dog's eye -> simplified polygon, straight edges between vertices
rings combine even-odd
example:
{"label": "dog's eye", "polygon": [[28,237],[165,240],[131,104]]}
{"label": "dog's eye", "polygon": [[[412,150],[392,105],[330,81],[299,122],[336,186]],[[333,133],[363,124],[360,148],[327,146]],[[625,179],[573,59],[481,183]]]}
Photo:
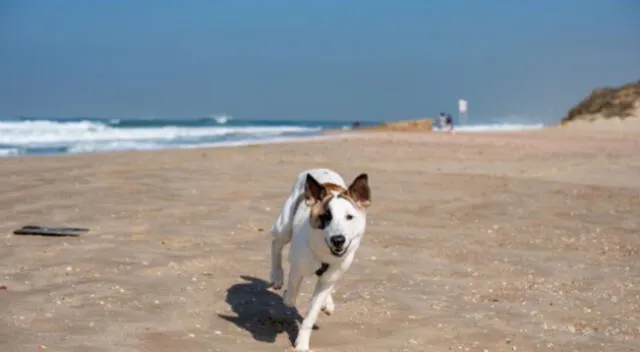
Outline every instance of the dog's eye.
{"label": "dog's eye", "polygon": [[353,215],[349,214],[346,215],[346,220],[351,220],[355,217]]}

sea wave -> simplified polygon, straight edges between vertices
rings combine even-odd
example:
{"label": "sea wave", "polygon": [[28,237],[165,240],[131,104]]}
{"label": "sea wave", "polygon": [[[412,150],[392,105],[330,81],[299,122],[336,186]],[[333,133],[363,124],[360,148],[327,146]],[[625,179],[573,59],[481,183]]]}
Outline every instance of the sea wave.
{"label": "sea wave", "polygon": [[7,148],[0,147],[0,157],[12,156],[21,154],[21,150],[18,148],[7,147]]}
{"label": "sea wave", "polygon": [[234,135],[280,135],[290,133],[317,132],[321,128],[312,128],[289,126],[255,127],[181,127],[169,126],[154,128],[114,128],[101,123],[86,121],[67,123],[60,123],[45,121],[36,121],[34,122],[22,122],[18,123],[10,122],[0,123],[0,144],[7,144],[19,146],[33,145],[40,143],[65,143],[85,141],[141,141],[145,140],[162,141],[198,139],[205,137],[214,137]]}
{"label": "sea wave", "polygon": [[225,124],[231,120],[233,119],[233,117],[229,115],[225,114],[220,114],[222,115],[213,115],[208,118],[211,119],[215,121],[216,123],[221,124]]}
{"label": "sea wave", "polygon": [[150,124],[149,120],[141,121],[106,119],[102,121],[90,120],[56,121],[52,120],[8,120],[0,121],[0,156],[6,156],[24,154],[91,152],[96,151],[156,149],[248,140],[266,140],[281,137],[302,137],[318,134],[322,127],[289,125],[257,126],[250,125],[238,126],[227,125],[228,120],[223,122],[214,120],[215,127],[201,120],[180,121],[180,126],[167,120]]}
{"label": "sea wave", "polygon": [[[343,121],[239,120],[226,115],[213,115],[208,117],[185,119],[129,118],[32,118],[23,117],[0,118],[0,157],[23,155],[61,154],[110,151],[186,148],[247,145],[259,143],[272,143],[313,138],[318,137],[323,129],[341,130],[345,131],[352,128]],[[456,125],[454,130],[462,132],[497,132],[530,130],[544,128],[543,124],[509,123],[491,123],[486,124],[470,125]],[[365,122],[362,126],[376,125],[372,122]]]}

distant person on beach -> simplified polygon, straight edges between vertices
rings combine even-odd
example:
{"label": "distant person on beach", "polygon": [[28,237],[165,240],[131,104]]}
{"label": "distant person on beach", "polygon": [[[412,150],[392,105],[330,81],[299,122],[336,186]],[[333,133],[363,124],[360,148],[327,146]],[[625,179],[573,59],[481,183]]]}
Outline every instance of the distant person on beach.
{"label": "distant person on beach", "polygon": [[447,114],[445,123],[450,133],[451,132],[452,134],[453,130],[453,118],[451,114]]}
{"label": "distant person on beach", "polygon": [[355,129],[359,128],[361,125],[360,121],[358,120],[354,121],[352,124],[352,128]]}

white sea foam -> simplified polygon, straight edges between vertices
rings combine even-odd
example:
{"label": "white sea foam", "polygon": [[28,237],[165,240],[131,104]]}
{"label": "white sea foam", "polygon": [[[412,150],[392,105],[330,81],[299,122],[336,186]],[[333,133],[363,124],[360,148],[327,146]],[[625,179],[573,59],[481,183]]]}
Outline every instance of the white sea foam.
{"label": "white sea foam", "polygon": [[155,128],[116,128],[97,122],[88,121],[70,122],[36,121],[6,121],[0,123],[0,144],[24,147],[55,145],[68,145],[73,148],[76,143],[97,143],[152,142],[162,143],[186,141],[196,141],[200,139],[238,135],[250,136],[269,137],[277,136],[289,133],[310,133],[317,132],[321,128],[310,128],[290,126],[274,126],[260,127],[256,126],[236,127],[180,127],[170,126]]}
{"label": "white sea foam", "polygon": [[0,157],[9,156],[20,155],[20,150],[17,148],[0,148]]}
{"label": "white sea foam", "polygon": [[223,114],[221,115],[217,115],[210,117],[214,120],[219,124],[225,124],[229,121],[233,119],[233,117],[229,115]]}

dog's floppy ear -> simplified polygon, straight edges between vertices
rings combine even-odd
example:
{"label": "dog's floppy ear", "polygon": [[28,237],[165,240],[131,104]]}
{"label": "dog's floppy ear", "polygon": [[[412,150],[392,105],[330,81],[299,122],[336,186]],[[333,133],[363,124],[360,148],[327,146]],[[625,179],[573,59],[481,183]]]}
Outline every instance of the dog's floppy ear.
{"label": "dog's floppy ear", "polygon": [[327,189],[316,180],[311,174],[307,174],[306,178],[304,195],[305,201],[307,205],[312,205],[322,200],[326,197],[327,193]]}
{"label": "dog's floppy ear", "polygon": [[348,188],[348,193],[351,198],[355,201],[357,205],[363,208],[369,207],[371,203],[371,193],[368,181],[368,176],[366,173],[362,173],[357,176]]}

